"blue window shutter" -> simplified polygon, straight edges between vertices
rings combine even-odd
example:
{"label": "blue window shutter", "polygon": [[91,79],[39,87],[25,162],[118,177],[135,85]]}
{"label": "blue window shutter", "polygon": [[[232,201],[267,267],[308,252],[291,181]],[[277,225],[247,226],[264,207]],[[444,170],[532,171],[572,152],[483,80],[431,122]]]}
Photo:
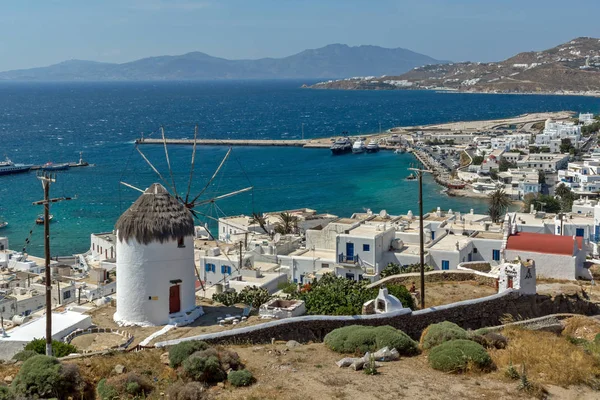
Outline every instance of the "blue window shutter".
{"label": "blue window shutter", "polygon": [[367,252],[370,251],[370,245],[368,244],[363,244],[363,251]]}
{"label": "blue window shutter", "polygon": [[211,271],[211,267],[210,264],[206,264],[205,266],[205,270],[206,272],[210,272]]}
{"label": "blue window shutter", "polygon": [[230,276],[232,271],[230,266],[227,266],[227,272]]}
{"label": "blue window shutter", "polygon": [[213,264],[211,264],[211,269],[213,273],[216,272],[216,266]]}
{"label": "blue window shutter", "polygon": [[221,268],[221,273],[224,274],[226,273],[226,266],[222,265]]}

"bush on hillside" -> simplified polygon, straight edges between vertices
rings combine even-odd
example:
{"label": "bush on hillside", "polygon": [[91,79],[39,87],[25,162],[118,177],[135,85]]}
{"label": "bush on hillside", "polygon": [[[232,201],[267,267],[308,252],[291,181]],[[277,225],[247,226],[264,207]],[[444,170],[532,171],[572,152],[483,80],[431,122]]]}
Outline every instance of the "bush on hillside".
{"label": "bush on hillside", "polygon": [[21,367],[12,384],[17,395],[29,398],[34,398],[38,397],[45,398],[51,397],[66,398],[69,394],[81,390],[81,380],[77,366],[71,364],[63,366],[56,358],[43,355],[37,355],[26,360]]}
{"label": "bush on hillside", "polygon": [[13,392],[10,387],[4,386],[0,386],[0,400],[14,400],[15,398],[15,396]]}
{"label": "bush on hillside", "polygon": [[253,375],[250,371],[243,369],[245,370],[233,371],[228,374],[227,379],[230,384],[235,387],[249,386],[253,383],[254,379]]}
{"label": "bush on hillside", "polygon": [[184,384],[179,384],[177,383],[170,386],[167,392],[168,398],[171,400],[202,400],[207,397],[206,390],[205,386],[201,383],[197,382],[189,382]]}
{"label": "bush on hillside", "polygon": [[[73,353],[77,353],[78,349],[73,345],[59,341],[53,340],[52,343],[52,352],[55,357],[63,357]],[[34,351],[39,354],[46,355],[46,342],[45,338],[38,338],[40,339],[35,339],[30,342],[25,346],[24,350],[30,350]]]}
{"label": "bush on hillside", "polygon": [[431,349],[428,356],[428,360],[431,367],[437,370],[456,373],[466,371],[471,368],[483,371],[489,371],[492,367],[492,361],[486,350],[479,344],[473,341],[462,339],[445,342]]}
{"label": "bush on hillside", "polygon": [[448,341],[459,339],[467,339],[467,332],[456,324],[448,321],[442,321],[444,322],[429,325],[422,333],[420,342],[423,349],[429,349]]}
{"label": "bush on hillside", "polygon": [[202,341],[185,341],[187,342],[182,342],[173,346],[169,350],[169,360],[171,368],[176,368],[180,366],[183,362],[186,359],[192,354],[197,351],[201,351],[207,349],[208,347],[207,343]]}
{"label": "bush on hillside", "polygon": [[213,355],[203,355],[196,353],[186,359],[183,363],[183,370],[188,377],[196,381],[211,383],[224,381],[226,377],[226,373],[223,369],[217,356]]}
{"label": "bush on hillside", "polygon": [[334,330],[325,336],[324,341],[327,347],[334,351],[341,353],[356,353],[363,354],[368,351],[373,352],[385,347],[394,348],[398,351],[400,355],[411,356],[419,353],[418,344],[403,332],[390,326],[382,326],[378,327],[355,325],[351,325]]}
{"label": "bush on hillside", "polygon": [[134,373],[129,373],[122,375],[114,376],[107,379],[100,380],[97,386],[97,391],[98,397],[102,400],[110,400],[132,396],[135,398],[142,396],[144,397],[152,391],[153,387],[149,380]]}
{"label": "bush on hillside", "polygon": [[25,361],[30,358],[34,356],[38,355],[38,353],[32,350],[22,350],[14,355],[11,359],[18,361]]}
{"label": "bush on hillside", "polygon": [[415,307],[414,298],[408,290],[404,285],[387,285],[388,294],[395,296],[402,303],[403,307],[413,309],[414,311]]}

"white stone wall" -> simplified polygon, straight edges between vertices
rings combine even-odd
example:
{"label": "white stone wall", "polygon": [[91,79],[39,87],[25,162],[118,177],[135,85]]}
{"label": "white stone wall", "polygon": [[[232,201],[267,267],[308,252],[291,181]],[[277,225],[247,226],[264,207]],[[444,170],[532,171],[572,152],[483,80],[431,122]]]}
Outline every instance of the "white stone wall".
{"label": "white stone wall", "polygon": [[508,260],[513,260],[519,257],[523,260],[534,260],[536,267],[536,271],[537,277],[572,280],[576,280],[578,268],[577,269],[578,258],[574,256],[538,253],[507,249],[505,252],[505,258]]}

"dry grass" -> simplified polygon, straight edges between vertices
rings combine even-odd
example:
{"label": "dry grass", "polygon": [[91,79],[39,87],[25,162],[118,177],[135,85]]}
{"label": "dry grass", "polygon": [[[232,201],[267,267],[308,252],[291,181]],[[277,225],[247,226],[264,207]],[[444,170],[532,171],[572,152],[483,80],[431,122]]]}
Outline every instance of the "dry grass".
{"label": "dry grass", "polygon": [[585,339],[589,341],[593,341],[595,337],[600,331],[600,323],[590,318],[583,316],[576,316],[568,319],[565,323],[565,328],[563,331],[563,335],[568,336],[575,338],[580,338]]}
{"label": "dry grass", "polygon": [[509,338],[508,347],[503,350],[490,350],[490,354],[494,362],[500,371],[505,371],[511,363],[520,371],[521,365],[525,365],[528,378],[534,382],[564,386],[587,384],[597,379],[600,375],[600,365],[594,357],[585,353],[583,349],[572,344],[562,337],[546,332],[537,332],[513,328],[504,330],[504,333]]}
{"label": "dry grass", "polygon": [[440,282],[426,283],[425,298],[426,307],[433,307],[452,303],[467,300],[485,297],[497,293],[495,289],[475,281],[447,282]]}

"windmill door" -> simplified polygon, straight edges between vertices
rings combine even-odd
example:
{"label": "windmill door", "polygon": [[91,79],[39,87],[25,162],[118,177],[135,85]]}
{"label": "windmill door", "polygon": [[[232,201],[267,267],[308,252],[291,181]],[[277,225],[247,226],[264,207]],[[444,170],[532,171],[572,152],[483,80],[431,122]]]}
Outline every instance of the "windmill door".
{"label": "windmill door", "polygon": [[180,285],[174,285],[170,287],[169,308],[169,313],[176,313],[180,311]]}

